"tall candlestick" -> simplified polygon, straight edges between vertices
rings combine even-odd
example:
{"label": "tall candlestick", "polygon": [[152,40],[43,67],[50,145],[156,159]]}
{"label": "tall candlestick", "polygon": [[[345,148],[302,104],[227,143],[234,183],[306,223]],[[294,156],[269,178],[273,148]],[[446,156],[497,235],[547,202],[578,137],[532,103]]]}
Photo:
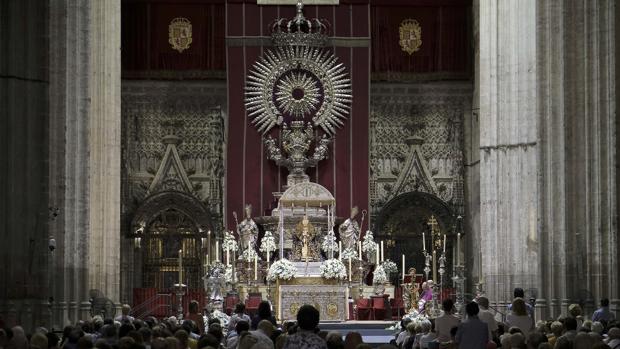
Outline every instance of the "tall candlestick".
{"label": "tall candlestick", "polygon": [[207,243],[208,247],[207,260],[207,264],[210,265],[211,263],[210,256],[212,255],[211,250],[211,231],[208,231],[208,236]]}
{"label": "tall candlestick", "polygon": [[437,250],[433,249],[433,255],[432,253],[433,259],[433,280],[436,284],[437,280],[437,275],[436,258],[436,251]]}
{"label": "tall candlestick", "polygon": [[457,242],[456,259],[457,265],[460,265],[460,238],[461,234],[459,232],[457,235]]}
{"label": "tall candlestick", "polygon": [[443,251],[445,254],[446,246],[446,236],[444,233],[443,240]]}
{"label": "tall candlestick", "polygon": [[425,234],[423,231],[422,235],[423,239],[422,238],[423,242],[423,251],[426,251],[425,244]]}
{"label": "tall candlestick", "polygon": [[267,250],[267,262],[271,261],[270,260],[270,252],[271,251]]}
{"label": "tall candlestick", "polygon": [[342,244],[340,240],[338,243],[339,256],[339,260],[343,259],[341,258],[342,256]]}
{"label": "tall candlestick", "polygon": [[226,252],[226,264],[227,266],[230,265],[230,250],[227,249]]}
{"label": "tall candlestick", "polygon": [[358,248],[359,260],[361,261],[363,259],[362,256],[362,245],[361,241],[358,241]]}
{"label": "tall candlestick", "polygon": [[257,267],[257,263],[258,257],[256,254],[254,257],[254,279],[255,281],[258,280]]}
{"label": "tall candlestick", "polygon": [[376,265],[379,265],[380,261],[380,254],[379,243],[375,243],[376,247]]}
{"label": "tall candlestick", "polygon": [[352,272],[352,267],[351,269],[352,264],[351,257],[349,257],[348,260],[348,281],[351,282],[352,278],[351,276]]}
{"label": "tall candlestick", "polygon": [[219,241],[216,241],[215,252],[215,260],[216,262],[219,261]]}
{"label": "tall candlestick", "polygon": [[178,253],[178,267],[179,271],[178,276],[179,276],[179,280],[178,284],[181,285],[182,283],[182,250],[179,250]]}
{"label": "tall candlestick", "polygon": [[402,254],[402,280],[404,283],[405,275],[405,256],[406,255]]}
{"label": "tall candlestick", "polygon": [[384,260],[384,241],[381,241],[381,262],[385,261]]}

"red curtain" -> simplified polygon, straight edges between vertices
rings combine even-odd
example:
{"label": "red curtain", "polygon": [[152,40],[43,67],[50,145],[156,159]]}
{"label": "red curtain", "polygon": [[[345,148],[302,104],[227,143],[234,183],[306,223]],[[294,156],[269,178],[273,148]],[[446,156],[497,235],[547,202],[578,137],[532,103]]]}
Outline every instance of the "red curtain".
{"label": "red curtain", "polygon": [[[470,70],[470,50],[469,37],[465,28],[468,28],[471,8],[467,5],[437,6],[383,6],[377,5],[371,7],[372,67],[372,73],[380,73],[389,80],[392,72],[394,78],[398,78],[399,73],[417,74],[440,73],[447,73],[455,76],[468,74]],[[419,50],[410,55],[402,49],[399,43],[399,28],[402,21],[409,18],[417,20],[421,27],[422,43]]]}
{"label": "red curtain", "polygon": [[[122,64],[123,72],[150,71],[177,71],[184,70],[207,71],[224,71],[226,67],[225,46],[225,7],[223,3],[196,3],[122,2],[121,19]],[[192,42],[189,49],[179,52],[173,49],[169,41],[168,27],[172,19],[179,17],[187,18],[192,24]]]}

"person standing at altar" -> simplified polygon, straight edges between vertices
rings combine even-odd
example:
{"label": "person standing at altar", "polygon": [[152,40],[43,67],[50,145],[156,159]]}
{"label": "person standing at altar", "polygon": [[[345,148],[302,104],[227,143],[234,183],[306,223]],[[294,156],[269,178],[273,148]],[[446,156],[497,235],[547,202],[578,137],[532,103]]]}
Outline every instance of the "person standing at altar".
{"label": "person standing at altar", "polygon": [[433,298],[433,289],[432,291],[433,281],[429,280],[423,283],[422,284],[422,293],[420,297],[420,299],[418,303],[418,311],[421,313],[425,312],[427,308],[427,302],[429,305]]}
{"label": "person standing at altar", "polygon": [[239,232],[241,250],[244,251],[249,248],[256,249],[256,243],[259,231],[258,226],[252,218],[252,205],[249,204],[245,206],[245,219],[238,224],[238,234]]}
{"label": "person standing at altar", "polygon": [[339,227],[339,232],[343,250],[347,250],[356,251],[358,242],[360,237],[360,227],[358,223],[355,219],[359,211],[358,207],[354,206],[351,210],[350,217],[342,223]]}

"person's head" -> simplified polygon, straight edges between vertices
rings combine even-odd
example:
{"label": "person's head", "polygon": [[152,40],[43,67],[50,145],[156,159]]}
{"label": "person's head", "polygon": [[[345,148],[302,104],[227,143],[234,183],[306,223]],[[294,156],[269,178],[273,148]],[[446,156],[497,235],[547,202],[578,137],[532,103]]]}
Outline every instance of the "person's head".
{"label": "person's head", "polygon": [[262,320],[258,323],[257,328],[257,329],[263,332],[266,336],[271,337],[275,328],[274,327],[272,323],[268,320]]}
{"label": "person's head", "polygon": [[512,348],[524,348],[525,346],[525,338],[523,334],[524,333],[515,333],[511,335],[510,340],[510,344]]}
{"label": "person's head", "polygon": [[[98,349],[112,349],[112,346],[105,341],[104,339],[100,338],[95,342],[94,347]],[[164,349],[162,348],[156,348],[159,349]]]}
{"label": "person's head", "polygon": [[489,305],[489,299],[485,297],[478,297],[477,301],[476,301],[481,309],[486,310],[488,309]]}
{"label": "person's head", "polygon": [[246,308],[244,304],[242,303],[237,303],[235,306],[234,313],[238,314],[242,314],[244,313]]}
{"label": "person's head", "polygon": [[270,319],[272,315],[271,310],[271,306],[269,302],[264,300],[259,303],[258,310],[258,316],[262,319]]}
{"label": "person's head", "polygon": [[314,330],[318,325],[320,318],[320,314],[318,310],[311,305],[306,304],[300,307],[297,314],[297,322],[300,329],[310,331]]}
{"label": "person's head", "polygon": [[543,334],[537,331],[533,331],[528,334],[527,341],[528,345],[532,348],[537,348],[541,343],[546,342],[547,342],[547,337]]}
{"label": "person's head", "polygon": [[609,300],[608,298],[604,298],[602,299],[601,299],[600,303],[601,307],[609,307]]}
{"label": "person's head", "polygon": [[77,348],[80,349],[89,349],[93,348],[93,346],[92,337],[89,335],[85,335],[80,338],[77,343]]}
{"label": "person's head", "polygon": [[35,332],[32,336],[30,340],[30,344],[31,348],[46,349],[48,348],[48,340],[45,334],[39,332]]}
{"label": "person's head", "polygon": [[604,327],[601,322],[597,321],[594,321],[592,324],[591,328],[592,332],[599,333],[597,334],[602,335],[604,328]]}
{"label": "person's head", "polygon": [[123,304],[122,307],[122,315],[124,316],[128,316],[130,313],[131,309],[130,305],[126,304]]}
{"label": "person's head", "polygon": [[416,333],[416,323],[410,322],[407,326],[406,328],[409,334],[411,335],[415,335]]}
{"label": "person's head", "polygon": [[[151,343],[151,348],[154,349],[168,349],[167,347],[167,343],[164,338],[160,337],[157,337],[153,339]],[[177,348],[172,348],[175,349]]]}
{"label": "person's head", "polygon": [[454,306],[452,299],[448,298],[442,301],[442,309],[445,311],[443,312],[449,313],[451,312]]}
{"label": "person's head", "polygon": [[224,336],[223,332],[222,327],[219,323],[214,323],[210,325],[208,329],[208,333],[214,336],[218,341],[222,341],[222,340]]}
{"label": "person's head", "polygon": [[407,325],[412,321],[412,319],[407,317],[402,319],[401,320],[401,328],[403,331],[406,330]]}
{"label": "person's head", "polygon": [[575,318],[578,316],[582,315],[582,310],[580,305],[578,304],[570,304],[568,310],[570,316]]}
{"label": "person's head", "polygon": [[186,348],[188,347],[189,333],[184,330],[177,330],[174,334],[174,336],[180,343],[181,348],[185,349]]}
{"label": "person's head", "polygon": [[240,335],[237,348],[240,349],[252,349],[254,345],[256,345],[257,344],[259,339],[254,335],[250,332],[245,332]]}
{"label": "person's head", "polygon": [[524,290],[521,288],[515,288],[513,294],[513,298],[524,298]]}
{"label": "person's head", "polygon": [[538,345],[537,349],[553,349],[553,348],[550,343],[546,342],[544,343],[542,343]]}
{"label": "person's head", "polygon": [[593,337],[592,337],[587,333],[583,332],[579,332],[575,337],[574,341],[573,346],[574,349],[591,349],[595,342]]}
{"label": "person's head", "polygon": [[613,339],[620,339],[620,328],[616,327],[613,327],[608,330],[608,337],[610,340]]}
{"label": "person's head", "polygon": [[519,333],[523,333],[521,329],[520,328],[516,326],[513,326],[508,329],[508,333],[512,334]]}
{"label": "person's head", "polygon": [[342,349],[344,348],[344,344],[341,333],[337,331],[331,331],[329,332],[328,332],[325,339],[328,349]]}
{"label": "person's head", "polygon": [[553,321],[555,322],[552,322],[550,328],[552,333],[557,337],[561,336],[563,332],[564,328],[564,326],[561,322],[557,321]]}
{"label": "person's head", "polygon": [[135,329],[135,327],[129,323],[124,323],[119,327],[118,336],[120,338],[127,336],[130,331],[134,331]]}
{"label": "person's head", "polygon": [[142,344],[143,342],[143,338],[141,334],[137,331],[135,330],[131,330],[133,331],[128,332],[127,336],[133,338],[135,342],[135,343]]}
{"label": "person's head", "polygon": [[564,326],[567,331],[571,331],[577,330],[577,321],[575,318],[571,317],[567,317],[564,322]]}
{"label": "person's head", "polygon": [[199,305],[198,301],[194,300],[192,300],[189,304],[188,311],[189,309],[189,313],[195,314],[199,312]]}
{"label": "person's head", "polygon": [[51,349],[56,349],[58,346],[59,341],[60,343],[60,339],[56,333],[52,332],[47,332],[46,335],[48,342],[48,348]]}
{"label": "person's head", "polygon": [[348,332],[346,336],[345,337],[344,344],[344,348],[347,349],[356,349],[359,344],[363,343],[362,335],[358,332],[352,331],[353,332]]}
{"label": "person's head", "polygon": [[246,331],[249,331],[250,327],[250,326],[248,322],[244,320],[241,320],[236,323],[235,328],[236,333],[239,334]]}
{"label": "person's head", "polygon": [[176,337],[172,336],[168,337],[166,337],[165,340],[167,345],[167,349],[187,349],[182,347],[179,341]]}
{"label": "person's head", "polygon": [[469,302],[466,306],[466,311],[467,315],[471,317],[473,316],[477,316],[479,312],[479,307],[477,303],[475,302]]}
{"label": "person's head", "polygon": [[527,314],[527,310],[525,302],[522,298],[515,298],[512,303],[512,307],[511,310],[515,315],[520,316],[526,316]]}

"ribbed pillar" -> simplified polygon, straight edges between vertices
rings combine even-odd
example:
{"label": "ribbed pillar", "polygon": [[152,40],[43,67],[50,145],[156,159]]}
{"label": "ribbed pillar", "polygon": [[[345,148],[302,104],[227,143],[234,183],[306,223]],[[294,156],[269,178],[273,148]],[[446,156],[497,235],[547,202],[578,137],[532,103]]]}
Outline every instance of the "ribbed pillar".
{"label": "ribbed pillar", "polygon": [[120,79],[121,75],[120,52],[120,0],[100,0],[90,2],[91,33],[90,38],[90,88],[89,167],[90,180],[89,185],[90,228],[88,244],[89,258],[89,289],[101,291],[102,295],[116,302],[119,302],[120,282],[120,194],[121,120]]}
{"label": "ribbed pillar", "polygon": [[536,0],[479,0],[479,62],[480,138],[480,231],[482,258],[482,268],[488,295],[491,301],[502,305],[512,299],[512,289],[517,286],[529,290],[529,294],[537,294],[539,286],[537,278],[539,265],[537,225],[538,215],[538,150],[537,138],[538,122],[536,112],[536,43],[533,39],[536,34]]}

